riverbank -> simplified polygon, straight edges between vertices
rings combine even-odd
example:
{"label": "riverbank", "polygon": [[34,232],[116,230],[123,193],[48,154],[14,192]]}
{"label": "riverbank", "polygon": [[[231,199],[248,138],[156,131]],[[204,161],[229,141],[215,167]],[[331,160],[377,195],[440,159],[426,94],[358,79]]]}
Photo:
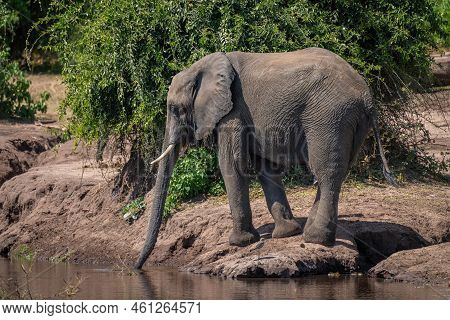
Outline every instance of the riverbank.
{"label": "riverbank", "polygon": [[[440,252],[449,252],[450,226],[448,199],[448,185],[438,182],[430,184],[408,183],[400,188],[394,188],[386,185],[346,184],[342,193],[338,226],[338,240],[335,246],[330,248],[303,242],[301,235],[283,239],[270,239],[273,222],[261,193],[255,188],[252,195],[252,208],[255,226],[263,237],[261,243],[243,248],[229,247],[228,238],[232,224],[226,197],[215,197],[187,204],[163,224],[155,250],[144,269],[150,269],[155,265],[176,267],[181,270],[227,277],[295,277],[311,274],[327,274],[365,272],[371,268],[371,275],[423,284],[448,285],[450,278],[450,255],[434,254],[424,265],[423,257],[414,264],[414,254],[410,255],[409,263],[417,268],[443,270],[437,276],[430,273],[425,277],[420,272],[414,277],[388,277],[392,268],[413,270],[394,261],[384,265],[381,273],[377,265],[396,253],[414,249],[439,247]],[[117,171],[119,159],[108,157],[103,163],[93,161],[93,153],[88,147],[76,146],[70,141],[34,155],[33,166],[5,181],[0,188],[0,254],[7,257],[24,244],[40,258],[46,260],[119,265],[126,269],[134,262],[142,246],[147,227],[147,213],[131,225],[122,218],[123,202],[111,195],[112,178]],[[315,194],[315,186],[290,189],[288,195],[293,212],[300,223],[304,224]],[[51,135],[39,126],[44,139],[52,139]],[[5,133],[9,124],[2,123],[0,129]],[[147,207],[152,198],[150,193],[146,198]],[[3,142],[10,141],[4,133]]]}

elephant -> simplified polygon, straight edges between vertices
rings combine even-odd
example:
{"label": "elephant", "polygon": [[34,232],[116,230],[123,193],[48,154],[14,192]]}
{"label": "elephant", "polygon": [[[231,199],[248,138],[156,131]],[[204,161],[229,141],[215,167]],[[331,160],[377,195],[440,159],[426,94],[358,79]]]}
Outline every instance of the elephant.
{"label": "elephant", "polygon": [[[167,114],[162,153],[153,163],[159,163],[146,241],[134,268],[141,269],[155,246],[160,226],[170,178],[175,164],[181,152],[196,142],[212,137],[217,141],[219,167],[224,180],[233,222],[233,228],[228,242],[235,246],[245,246],[260,240],[260,236],[253,225],[249,197],[249,170],[253,167],[262,186],[269,211],[275,222],[272,238],[289,237],[303,232],[304,241],[329,246],[335,244],[338,212],[338,202],[341,186],[357,156],[369,130],[373,127],[383,165],[384,176],[391,183],[396,183],[385,158],[378,131],[373,96],[364,78],[340,56],[322,48],[307,48],[298,51],[277,53],[218,52],[207,55],[173,77],[167,96]],[[317,180],[317,193],[304,229],[295,220],[288,202],[281,178],[287,168],[299,164],[306,164]]]}

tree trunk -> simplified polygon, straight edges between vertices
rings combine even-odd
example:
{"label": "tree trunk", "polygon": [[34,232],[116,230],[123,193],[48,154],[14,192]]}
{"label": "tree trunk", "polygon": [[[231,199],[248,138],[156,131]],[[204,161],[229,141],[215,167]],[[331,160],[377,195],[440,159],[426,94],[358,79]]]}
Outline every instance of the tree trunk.
{"label": "tree trunk", "polygon": [[129,159],[123,167],[120,173],[115,177],[114,186],[112,192],[114,196],[129,200],[133,200],[141,196],[143,196],[149,191],[150,191],[154,184],[156,175],[150,164],[150,159],[146,159],[140,151],[138,142],[134,142],[131,148],[130,157]]}

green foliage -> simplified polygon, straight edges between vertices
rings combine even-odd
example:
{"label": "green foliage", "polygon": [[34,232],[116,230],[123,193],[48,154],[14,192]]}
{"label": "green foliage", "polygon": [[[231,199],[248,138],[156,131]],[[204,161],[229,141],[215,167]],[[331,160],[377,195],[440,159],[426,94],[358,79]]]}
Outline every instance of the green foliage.
{"label": "green foliage", "polygon": [[29,246],[25,244],[20,244],[14,251],[14,257],[18,259],[28,261],[32,261],[34,258],[35,254]]}
{"label": "green foliage", "polygon": [[223,185],[219,177],[217,156],[215,152],[203,147],[188,150],[185,156],[181,157],[176,164],[169,186],[168,195],[165,206],[165,214],[167,215],[171,210],[176,208],[179,203],[183,200],[189,199],[197,195],[209,193],[209,194],[216,195],[223,193],[224,189]]}
{"label": "green foliage", "polygon": [[15,60],[23,58],[23,56],[27,43],[35,43],[39,38],[39,44],[43,40],[38,33],[39,29],[32,28],[33,23],[46,15],[47,9],[51,0],[2,0],[0,4],[0,25],[2,29],[2,33],[0,36],[0,42],[2,40],[6,42],[10,48],[10,52],[11,58]]}
{"label": "green foliage", "polygon": [[437,35],[436,40],[442,48],[443,47],[449,48],[450,46],[450,0],[436,0],[435,3],[435,10],[440,17],[440,18],[442,22],[442,26],[443,32],[439,35]]}
{"label": "green foliage", "polygon": [[30,82],[25,78],[25,74],[19,67],[18,63],[10,60],[9,54],[10,50],[11,36],[20,20],[18,11],[12,10],[4,3],[0,3],[0,118],[10,118],[15,117],[33,119],[37,111],[46,112],[46,102],[50,95],[46,92],[42,92],[40,96],[40,100],[36,102],[32,100],[29,91]]}
{"label": "green foliage", "polygon": [[141,216],[145,210],[146,204],[145,206],[144,197],[140,197],[135,199],[123,207],[121,212],[123,217],[127,222],[131,224]]}
{"label": "green foliage", "polygon": [[302,185],[309,185],[314,181],[314,177],[313,176],[305,166],[299,166],[297,167],[293,167],[289,172],[289,174],[284,177],[283,182],[284,186],[288,188],[297,186]]}
{"label": "green foliage", "polygon": [[33,103],[29,90],[30,82],[25,77],[23,71],[21,71],[17,62],[12,62],[7,59],[7,52],[5,51],[0,52],[0,118],[11,118],[15,117],[22,118],[33,119],[37,112],[46,112],[47,107],[45,102],[49,99],[49,92],[42,92],[39,101]]}
{"label": "green foliage", "polygon": [[3,50],[11,44],[13,36],[15,33],[16,28],[19,23],[20,19],[20,11],[11,9],[12,5],[11,0],[6,3],[2,1],[0,4],[0,49]]}
{"label": "green foliage", "polygon": [[432,0],[408,0],[404,1],[384,0],[371,1],[341,0],[314,1],[310,0],[236,0],[232,1],[218,0],[175,1],[151,0],[87,0],[66,2],[54,1],[47,18],[41,22],[50,26],[47,32],[52,49],[57,52],[62,63],[64,80],[68,87],[68,94],[63,111],[68,107],[73,113],[72,130],[80,137],[90,139],[97,138],[101,132],[125,134],[158,129],[164,125],[165,97],[172,76],[198,59],[211,52],[236,50],[262,52],[290,51],[312,46],[324,47],[342,56],[364,75],[374,88],[380,87],[379,82],[394,77],[394,73],[420,79],[428,77],[430,62],[427,49],[436,45],[433,35],[443,32],[440,17],[433,11]]}

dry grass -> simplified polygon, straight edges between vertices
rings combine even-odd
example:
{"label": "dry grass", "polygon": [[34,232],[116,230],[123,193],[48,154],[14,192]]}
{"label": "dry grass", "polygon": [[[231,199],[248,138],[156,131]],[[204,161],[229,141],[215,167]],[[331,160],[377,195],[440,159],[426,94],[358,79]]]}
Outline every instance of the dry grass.
{"label": "dry grass", "polygon": [[61,76],[52,74],[27,74],[27,79],[31,81],[30,90],[31,95],[33,99],[38,99],[41,92],[46,91],[50,93],[50,98],[47,104],[47,112],[44,114],[38,114],[37,117],[40,120],[48,120],[59,121],[58,107],[64,99],[66,95],[65,87],[61,80]]}

